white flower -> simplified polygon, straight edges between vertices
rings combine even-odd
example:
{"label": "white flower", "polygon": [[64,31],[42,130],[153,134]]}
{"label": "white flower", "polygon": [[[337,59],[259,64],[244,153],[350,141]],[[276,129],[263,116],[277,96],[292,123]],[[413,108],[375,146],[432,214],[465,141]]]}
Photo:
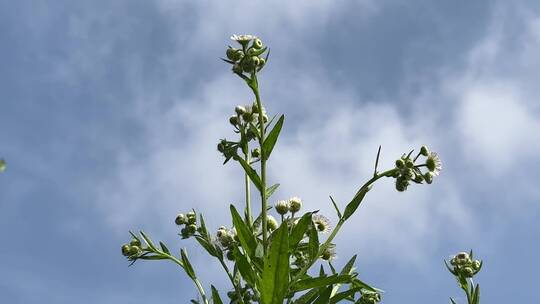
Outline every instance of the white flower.
{"label": "white flower", "polygon": [[253,40],[257,39],[257,37],[253,35],[237,35],[235,34],[230,37],[230,39],[231,39],[238,42],[242,44],[242,43],[246,43]]}
{"label": "white flower", "polygon": [[312,216],[312,220],[314,224],[314,225],[318,232],[325,233],[329,232],[331,228],[330,223],[330,221],[325,216],[317,214],[316,214]]}
{"label": "white flower", "polygon": [[323,252],[321,256],[322,259],[328,261],[334,260],[336,257],[335,245],[334,244],[330,244]]}
{"label": "white flower", "polygon": [[294,213],[299,211],[301,208],[302,204],[302,200],[298,197],[293,197],[289,199],[289,210]]}
{"label": "white flower", "polygon": [[433,152],[430,152],[427,158],[426,163],[427,168],[436,176],[439,175],[439,174],[442,169],[442,163],[437,153]]}

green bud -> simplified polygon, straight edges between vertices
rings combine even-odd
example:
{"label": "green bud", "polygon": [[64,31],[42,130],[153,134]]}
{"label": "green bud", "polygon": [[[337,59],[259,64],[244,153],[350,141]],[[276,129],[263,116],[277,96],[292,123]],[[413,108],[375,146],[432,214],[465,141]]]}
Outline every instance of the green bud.
{"label": "green bud", "polygon": [[235,107],[235,111],[238,115],[242,115],[247,112],[246,111],[245,107],[239,105]]}
{"label": "green bud", "polygon": [[139,247],[141,246],[141,242],[137,239],[136,238],[132,238],[131,243],[130,241],[130,246],[134,246]]}
{"label": "green bud", "polygon": [[197,229],[197,226],[195,224],[191,224],[186,227],[188,233],[191,235],[195,233]]}
{"label": "green bud", "polygon": [[416,174],[415,178],[414,179],[415,182],[417,183],[421,183],[425,180],[424,179],[423,175],[419,174]]}
{"label": "green bud", "polygon": [[302,206],[302,201],[300,198],[296,197],[293,197],[289,199],[289,210],[293,213],[299,212]]}
{"label": "green bud", "polygon": [[397,168],[402,168],[405,164],[405,162],[401,159],[397,159],[395,163]]}
{"label": "green bud", "polygon": [[406,180],[410,180],[414,179],[415,175],[414,171],[412,170],[414,169],[408,168],[403,171],[403,176]]}
{"label": "green bud", "polygon": [[268,230],[273,230],[277,229],[278,225],[278,223],[276,219],[272,216],[271,215],[267,215],[267,226]]}
{"label": "green bud", "polygon": [[237,60],[237,56],[236,54],[238,50],[233,48],[229,47],[226,52],[226,55],[228,59],[232,61],[236,61]]}
{"label": "green bud", "polygon": [[230,116],[229,121],[231,125],[236,126],[238,125],[239,121],[239,120],[238,116],[234,115],[232,116]]}
{"label": "green bud", "polygon": [[234,261],[235,259],[234,251],[233,250],[229,250],[229,252],[228,250],[226,256],[229,261]]}
{"label": "green bud", "polygon": [[289,202],[284,200],[280,200],[282,201],[278,201],[278,202],[275,206],[275,208],[278,214],[283,215],[287,213],[288,213],[289,209]]}
{"label": "green bud", "polygon": [[122,253],[122,255],[127,257],[127,256],[131,255],[129,253],[131,250],[131,246],[127,244],[126,244],[121,247]]}
{"label": "green bud", "polygon": [[405,161],[405,164],[408,169],[409,168],[413,168],[414,166],[414,164],[412,160],[408,159]]}
{"label": "green bud", "polygon": [[233,65],[232,70],[234,73],[241,74],[243,71],[243,66],[237,63]]}
{"label": "green bud", "polygon": [[261,49],[263,46],[263,44],[261,40],[257,38],[257,40],[256,38],[253,42],[253,48],[257,49]]}
{"label": "green bud", "polygon": [[[187,223],[187,219],[185,215],[183,214],[178,214],[176,218],[175,219],[175,224],[178,225],[182,225]],[[218,150],[220,149],[220,145],[223,145],[221,144],[222,143],[218,144]]]}
{"label": "green bud", "polygon": [[481,264],[482,263],[478,260],[474,260],[472,263],[472,266],[475,271],[476,271],[480,270]]}
{"label": "green bud", "polygon": [[189,224],[195,224],[196,222],[196,214],[192,211],[191,211],[186,214],[187,222]]}
{"label": "green bud", "polygon": [[463,274],[464,276],[469,278],[473,276],[474,274],[474,270],[470,267],[466,267],[464,268],[463,269]]}
{"label": "green bud", "polygon": [[140,247],[136,246],[130,246],[129,252],[129,256],[134,256],[140,254],[142,251]]}
{"label": "green bud", "polygon": [[260,148],[257,148],[253,149],[251,153],[252,157],[257,158],[259,158],[261,154]]}
{"label": "green bud", "polygon": [[423,177],[424,177],[424,178],[426,182],[426,183],[431,184],[433,181],[434,174],[431,172],[426,172]]}
{"label": "green bud", "polygon": [[429,148],[428,150],[427,146],[423,145],[425,146],[422,146],[420,150],[420,154],[424,156],[428,156],[429,152]]}
{"label": "green bud", "polygon": [[259,67],[261,68],[266,64],[266,60],[263,58],[259,58]]}

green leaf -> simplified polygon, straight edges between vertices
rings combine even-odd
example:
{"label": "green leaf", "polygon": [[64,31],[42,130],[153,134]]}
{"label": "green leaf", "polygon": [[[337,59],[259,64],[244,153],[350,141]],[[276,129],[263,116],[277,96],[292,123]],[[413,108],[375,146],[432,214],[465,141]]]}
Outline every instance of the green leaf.
{"label": "green leaf", "polygon": [[287,292],[289,281],[289,243],[288,226],[286,223],[282,223],[280,227],[272,233],[270,247],[269,251],[264,260],[264,266],[261,279],[259,282],[259,289],[261,293],[261,304],[282,304]]}
{"label": "green leaf", "polygon": [[223,304],[223,303],[216,288],[212,285],[211,284],[212,296],[213,304]]}
{"label": "green leaf", "polygon": [[184,265],[184,269],[187,274],[191,279],[195,280],[196,278],[196,276],[193,268],[189,260],[185,249],[181,249],[181,258],[182,262]]}
{"label": "green leaf", "polygon": [[312,221],[312,214],[313,213],[309,212],[302,216],[296,225],[292,228],[292,233],[291,231],[289,246],[291,251],[294,251],[298,245],[300,241],[304,238],[304,234],[305,234],[309,226]]}
{"label": "green leaf", "polygon": [[370,189],[370,187],[364,187],[359,190],[355,196],[348,205],[347,205],[343,214],[342,220],[344,221],[346,220],[355,212],[362,201],[366,194]]}
{"label": "green leaf", "polygon": [[240,272],[240,273],[246,282],[252,286],[256,286],[257,278],[257,277],[253,269],[247,259],[240,251],[238,248],[235,248],[235,252],[236,264],[237,265]]}
{"label": "green leaf", "polygon": [[457,304],[453,298],[450,298],[451,303],[453,304]]}
{"label": "green leaf", "polygon": [[160,246],[163,252],[167,254],[170,254],[170,251],[169,250],[163,242],[160,242]]}
{"label": "green leaf", "polygon": [[280,117],[268,135],[268,136],[265,140],[262,146],[262,148],[264,151],[263,155],[264,155],[266,159],[268,159],[276,143],[280,133],[284,120],[284,115],[281,115]]}
{"label": "green leaf", "polygon": [[328,304],[329,302],[330,297],[332,289],[332,285],[331,285],[322,291],[320,295],[314,303],[315,304]]}
{"label": "green leaf", "polygon": [[146,244],[149,248],[155,250],[153,251],[157,251],[157,250],[155,246],[149,237],[142,231],[140,231],[140,235],[141,235]]}
{"label": "green leaf", "polygon": [[148,255],[146,256],[142,256],[138,257],[138,259],[147,260],[161,260],[168,259],[168,257],[161,255]]}
{"label": "green leaf", "polygon": [[476,284],[476,286],[474,290],[473,301],[472,299],[472,304],[479,304],[480,295],[479,294],[479,284]]}
{"label": "green leaf", "polygon": [[368,290],[373,292],[382,291],[372,287],[366,283],[362,281],[357,278],[354,278],[353,281],[353,286]]}
{"label": "green leaf", "polygon": [[342,217],[342,215],[336,203],[332,197],[333,196],[329,196],[332,203],[337,213],[339,219],[343,218]]}
{"label": "green leaf", "polygon": [[318,234],[317,230],[314,225],[313,222],[309,222],[310,227],[308,230],[309,239],[308,246],[308,254],[311,260],[313,260],[317,258],[319,253],[319,245]]}
{"label": "green leaf", "polygon": [[253,257],[257,246],[257,242],[253,234],[249,228],[244,222],[242,218],[234,206],[235,205],[230,205],[231,215],[232,213],[233,224],[236,229],[237,235],[240,241],[242,247],[251,259]]}
{"label": "green leaf", "polygon": [[319,293],[319,290],[317,289],[311,289],[300,297],[295,301],[294,300],[294,304],[308,304],[313,302],[317,297]]}
{"label": "green leaf", "polygon": [[261,180],[257,173],[243,158],[236,156],[235,159],[236,160],[240,163],[246,173],[259,191],[260,192],[262,192],[262,185]]}
{"label": "green leaf", "polygon": [[349,282],[351,279],[351,275],[330,275],[332,276],[303,279],[297,282],[293,286],[293,291],[296,292],[313,288],[317,288],[327,286],[332,284]]}
{"label": "green leaf", "polygon": [[277,189],[280,185],[279,183],[277,184],[275,184],[271,186],[266,189],[266,198],[268,199]]}
{"label": "green leaf", "polygon": [[341,275],[350,274],[353,269],[355,261],[357,257],[357,255],[354,255],[347,263],[343,268],[340,273]]}
{"label": "green leaf", "polygon": [[340,302],[341,300],[348,299],[352,297],[358,292],[362,290],[362,288],[360,287],[355,287],[346,291],[338,293],[331,297],[330,302],[332,304]]}
{"label": "green leaf", "polygon": [[199,214],[200,222],[199,229],[199,233],[208,239],[209,238],[209,234],[206,226],[204,218],[202,214]]}
{"label": "green leaf", "polygon": [[195,238],[199,243],[211,256],[218,257],[216,250],[213,244],[204,238],[200,236],[195,236]]}

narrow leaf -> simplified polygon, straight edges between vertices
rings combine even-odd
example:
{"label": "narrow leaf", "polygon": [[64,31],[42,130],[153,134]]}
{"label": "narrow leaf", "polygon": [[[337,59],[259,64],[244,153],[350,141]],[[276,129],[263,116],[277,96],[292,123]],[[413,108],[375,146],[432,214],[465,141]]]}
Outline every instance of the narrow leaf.
{"label": "narrow leaf", "polygon": [[329,196],[332,203],[337,213],[339,219],[343,218],[342,217],[342,215],[336,203],[332,197],[333,196]]}
{"label": "narrow leaf", "polygon": [[354,278],[353,281],[353,286],[363,288],[361,289],[366,289],[370,291],[377,292],[378,290],[372,287],[366,283],[362,281],[357,278]]}
{"label": "narrow leaf", "polygon": [[207,241],[207,240],[200,236],[195,236],[195,238],[199,243],[211,256],[218,257],[216,250],[216,249],[213,244]]}
{"label": "narrow leaf", "polygon": [[257,173],[243,158],[239,157],[235,157],[235,161],[236,159],[241,165],[246,173],[259,191],[260,193],[262,190],[262,185],[261,180]]}
{"label": "narrow leaf", "polygon": [[234,226],[236,230],[241,245],[248,255],[250,257],[254,256],[255,250],[257,246],[256,240],[248,226],[244,222],[236,209],[233,205],[230,205],[231,212]]}
{"label": "narrow leaf", "polygon": [[318,294],[319,294],[319,290],[317,289],[311,289],[295,301],[294,300],[294,304],[307,304],[311,303],[316,299]]}
{"label": "narrow leaf", "polygon": [[324,277],[310,278],[301,280],[295,283],[293,287],[293,291],[296,292],[313,288],[317,288],[330,285],[332,284],[349,282],[351,279],[351,275],[332,275],[330,276]]}
{"label": "narrow leaf", "polygon": [[288,289],[289,279],[289,243],[288,226],[286,223],[282,223],[280,227],[273,233],[269,252],[265,258],[263,271],[259,286],[259,289],[261,293],[261,304],[282,304]]}
{"label": "narrow leaf", "polygon": [[213,304],[223,304],[223,301],[222,301],[218,292],[216,288],[212,285],[211,286],[212,294]]}
{"label": "narrow leaf", "polygon": [[240,273],[246,282],[252,286],[256,286],[257,278],[255,273],[253,269],[247,259],[240,251],[238,248],[235,248],[235,252],[236,264],[237,265],[240,272]]}
{"label": "narrow leaf", "polygon": [[355,297],[353,296],[358,292],[362,290],[363,289],[359,287],[355,287],[346,291],[338,293],[331,297],[330,302],[332,304],[340,302],[341,300],[348,299],[351,297]]}
{"label": "narrow leaf", "polygon": [[479,284],[476,284],[476,286],[474,290],[473,300],[472,303],[475,304],[479,304],[479,297],[480,299],[479,290]]}
{"label": "narrow leaf", "polygon": [[181,249],[181,258],[184,265],[184,269],[187,275],[194,280],[196,279],[196,276],[193,268],[189,260],[186,252],[185,249]]}
{"label": "narrow leaf", "polygon": [[318,233],[315,227],[314,226],[313,222],[309,222],[310,226],[308,230],[309,239],[308,246],[308,253],[311,260],[317,258],[319,250],[319,246]]}
{"label": "narrow leaf", "polygon": [[170,251],[169,250],[163,242],[160,242],[160,246],[163,252],[167,254],[170,254]]}
{"label": "narrow leaf", "polygon": [[161,255],[148,255],[146,256],[142,256],[138,257],[138,259],[147,260],[161,260],[168,259],[168,257]]}
{"label": "narrow leaf", "polygon": [[149,248],[154,249],[152,250],[157,251],[157,250],[155,246],[149,237],[142,231],[140,231],[140,233],[143,239]]}
{"label": "narrow leaf", "polygon": [[362,201],[366,194],[370,189],[370,187],[364,187],[357,193],[351,201],[346,207],[342,218],[344,221],[346,220],[355,212]]}
{"label": "narrow leaf", "polygon": [[451,303],[453,304],[457,304],[453,298],[450,298]]}
{"label": "narrow leaf", "polygon": [[332,285],[330,285],[322,292],[318,298],[314,303],[315,304],[328,304],[329,302],[330,297],[332,289]]}
{"label": "narrow leaf", "polygon": [[262,147],[264,151],[263,155],[264,155],[266,159],[268,159],[276,143],[280,133],[284,120],[284,115],[281,115],[280,117],[268,135],[268,136],[265,140]]}
{"label": "narrow leaf", "polygon": [[271,186],[266,189],[266,198],[268,199],[277,189],[280,185],[279,183],[277,184],[275,184]]}

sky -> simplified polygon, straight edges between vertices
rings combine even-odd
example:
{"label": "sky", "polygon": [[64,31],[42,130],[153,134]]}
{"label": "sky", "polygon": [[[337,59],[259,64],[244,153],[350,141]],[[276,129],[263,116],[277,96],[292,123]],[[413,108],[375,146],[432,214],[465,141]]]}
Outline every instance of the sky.
{"label": "sky", "polygon": [[229,224],[228,204],[242,204],[242,170],[233,163],[222,166],[223,159],[215,149],[218,139],[235,137],[227,120],[236,105],[253,102],[249,90],[221,59],[233,34],[257,34],[271,50],[269,62],[259,77],[262,98],[270,114],[286,114],[285,125],[268,166],[269,182],[282,184],[273,199],[301,196],[306,210],[319,210],[336,223],[328,194],[343,207],[372,172],[378,145],[382,146],[380,168],[390,168],[400,155],[424,144],[441,156],[444,169],[432,185],[413,185],[404,193],[396,192],[391,178],[379,181],[337,238],[337,267],[358,253],[356,266],[361,279],[384,290],[383,303],[448,303],[450,295],[460,303],[467,301],[442,262],[457,252],[472,249],[485,265],[475,281],[480,283],[482,303],[540,303],[537,285],[540,218],[540,7],[539,1],[374,1],[181,1],[165,0],[25,1],[0,1],[0,157],[7,160],[8,168],[0,177],[0,303],[27,303],[186,303],[197,295],[192,283],[180,269],[161,261],[140,262],[129,268],[119,249],[129,238],[128,230],[144,230],[156,240],[163,240],[176,252],[186,247],[204,286],[217,285],[224,295],[228,282],[218,265],[190,240],[180,241],[174,217],[193,208],[203,213],[211,229]]}

